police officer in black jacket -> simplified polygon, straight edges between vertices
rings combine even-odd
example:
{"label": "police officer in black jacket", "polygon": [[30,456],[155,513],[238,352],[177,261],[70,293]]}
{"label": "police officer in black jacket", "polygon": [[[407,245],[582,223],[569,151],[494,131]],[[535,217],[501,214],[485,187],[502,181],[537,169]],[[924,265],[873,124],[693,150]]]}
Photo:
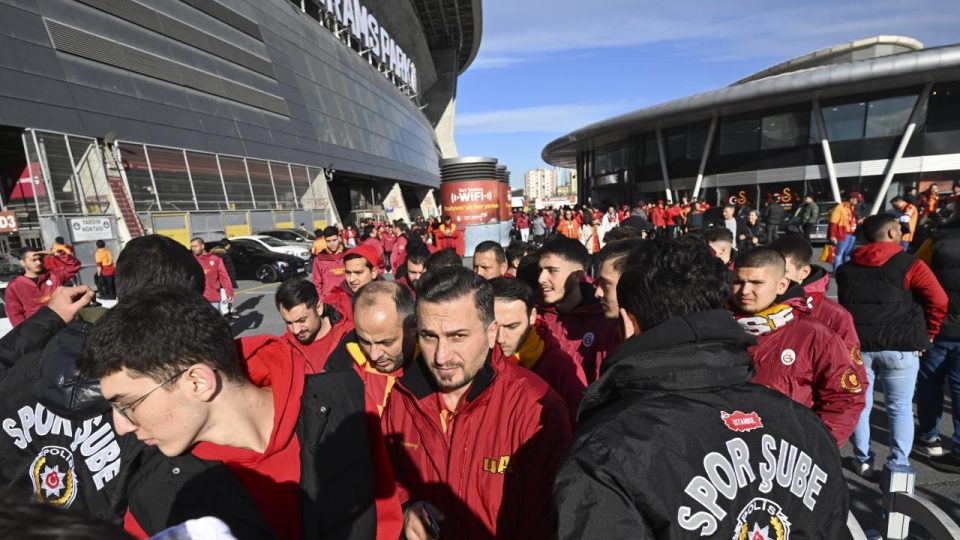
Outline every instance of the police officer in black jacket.
{"label": "police officer in black jacket", "polygon": [[747,347],[754,342],[723,307],[729,293],[729,273],[705,246],[689,240],[656,239],[631,252],[617,289],[626,341],[606,359],[599,379],[587,390],[579,412],[580,428],[573,446],[555,481],[560,538],[806,538],[833,539],[843,537],[848,513],[848,494],[835,441],[813,412],[775,391],[749,383],[754,371]]}

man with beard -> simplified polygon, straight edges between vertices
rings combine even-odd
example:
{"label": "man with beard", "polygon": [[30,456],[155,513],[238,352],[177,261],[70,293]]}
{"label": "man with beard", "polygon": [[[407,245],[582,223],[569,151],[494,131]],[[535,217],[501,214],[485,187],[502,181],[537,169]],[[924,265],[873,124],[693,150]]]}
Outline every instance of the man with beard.
{"label": "man with beard", "polygon": [[328,363],[330,369],[346,368],[355,370],[364,382],[368,409],[381,415],[397,378],[403,375],[404,366],[414,357],[416,345],[416,329],[413,297],[408,289],[394,282],[377,281],[360,288],[354,300],[355,330],[344,337],[330,356]]}
{"label": "man with beard", "polygon": [[539,252],[539,270],[538,282],[544,303],[538,310],[547,329],[558,341],[562,349],[567,352],[582,369],[588,384],[596,379],[603,359],[619,342],[616,324],[604,318],[601,306],[595,297],[594,287],[584,281],[584,273],[590,261],[586,249],[579,241],[559,236],[545,243]]}
{"label": "man with beard", "polygon": [[234,293],[231,281],[221,258],[214,254],[206,251],[203,239],[198,236],[190,240],[190,249],[203,271],[205,278],[204,298],[219,312],[221,303],[221,289],[225,291],[227,304],[233,303]]}
{"label": "man with beard", "polygon": [[321,372],[330,353],[346,333],[353,329],[352,324],[340,313],[336,309],[321,302],[315,286],[306,280],[298,278],[291,278],[281,284],[275,295],[276,308],[287,327],[287,332],[284,336],[289,343],[302,351],[307,364],[306,369],[307,374]]}
{"label": "man with beard", "polygon": [[467,540],[496,537],[534,539],[556,537],[556,520],[551,495],[553,478],[571,437],[566,406],[544,381],[529,371],[506,361],[496,345],[498,326],[495,319],[493,286],[463,266],[432,269],[422,278],[416,309],[420,352],[400,377],[383,413],[382,428],[397,478],[397,491],[405,508],[404,527],[406,538],[416,540],[441,537]]}
{"label": "man with beard", "polygon": [[562,350],[556,340],[542,325],[538,327],[534,291],[520,280],[501,277],[490,280],[495,296],[495,316],[499,327],[497,341],[505,357],[510,361],[534,372],[550,385],[565,401],[570,415],[571,425],[575,425],[576,414],[585,388],[585,377],[581,369],[567,353]]}
{"label": "man with beard", "polygon": [[[588,389],[581,406],[579,435],[556,477],[555,492],[560,539],[641,538],[806,538],[831,539],[843,537],[848,511],[848,497],[838,450],[826,429],[809,410],[772,390],[749,383],[753,370],[747,347],[754,342],[723,309],[729,290],[729,273],[703,244],[656,238],[631,254],[617,288],[625,340],[607,360],[602,377]],[[787,470],[778,475],[777,463]]]}
{"label": "man with beard", "polygon": [[61,281],[54,272],[49,272],[44,268],[43,259],[45,252],[28,247],[20,250],[19,257],[20,264],[24,270],[24,274],[14,277],[7,286],[4,298],[5,302],[5,312],[10,321],[11,325],[15,327],[41,309],[48,301],[55,290],[61,286]]}
{"label": "man with beard", "polygon": [[839,336],[814,318],[807,307],[806,298],[800,285],[790,288],[790,281],[785,275],[785,260],[779,253],[769,248],[761,247],[739,256],[736,261],[732,286],[731,303],[742,329],[757,338],[757,344],[748,348],[757,370],[753,382],[775,389],[813,410],[833,434],[839,447],[849,438],[865,405],[864,383],[859,375],[859,367],[855,365]]}
{"label": "man with beard", "polygon": [[398,272],[399,276],[394,281],[407,288],[416,298],[416,288],[420,278],[426,270],[426,263],[431,254],[428,246],[422,242],[416,241],[408,244],[406,248],[406,258],[404,262],[400,267],[402,271]]}

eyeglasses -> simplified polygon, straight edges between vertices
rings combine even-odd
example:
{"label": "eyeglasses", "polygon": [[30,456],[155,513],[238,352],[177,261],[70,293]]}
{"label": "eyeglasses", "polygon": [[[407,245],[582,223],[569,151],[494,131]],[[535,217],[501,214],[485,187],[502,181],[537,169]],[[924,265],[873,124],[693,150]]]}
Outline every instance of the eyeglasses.
{"label": "eyeglasses", "polygon": [[168,379],[164,381],[129,404],[124,406],[118,405],[112,402],[110,403],[114,410],[124,418],[128,422],[132,424],[137,425],[130,415],[136,407],[143,403],[152,393],[167,384],[174,381],[187,371],[189,368],[180,371]]}

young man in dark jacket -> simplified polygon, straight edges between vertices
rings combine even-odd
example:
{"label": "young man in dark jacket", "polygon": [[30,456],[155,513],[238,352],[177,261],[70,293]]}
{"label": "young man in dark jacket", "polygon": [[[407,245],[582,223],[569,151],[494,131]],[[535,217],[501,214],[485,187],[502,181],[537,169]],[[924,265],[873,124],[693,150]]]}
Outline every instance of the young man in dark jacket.
{"label": "young man in dark jacket", "polygon": [[[78,365],[83,376],[100,380],[103,396],[114,409],[115,430],[121,435],[130,433],[169,457],[191,455],[205,462],[222,462],[243,487],[237,494],[251,497],[270,528],[270,536],[282,538],[398,538],[400,531],[400,508],[380,514],[375,503],[374,479],[391,473],[388,463],[374,463],[374,457],[386,455],[376,449],[382,441],[368,430],[362,383],[351,370],[306,375],[303,353],[279,337],[265,336],[244,339],[235,344],[228,325],[196,294],[177,289],[151,288],[118,304],[100,319],[91,333]],[[230,506],[230,498],[219,504]]]}
{"label": "young man in dark jacket", "polygon": [[[912,404],[920,363],[919,352],[927,349],[938,334],[947,311],[948,298],[927,264],[912,255],[903,252],[901,227],[898,219],[888,214],[867,217],[859,229],[869,244],[854,251],[851,261],[840,268],[836,274],[839,302],[852,314],[861,345],[862,357],[872,388],[877,378],[883,382],[884,396],[888,416],[891,451],[886,463],[909,467],[909,457],[914,441],[915,426],[913,417]],[[858,474],[872,476],[874,455],[870,447],[870,412],[873,400],[872,392],[867,392],[867,404],[852,437]]]}
{"label": "young man in dark jacket", "polygon": [[[960,473],[960,212],[955,212],[950,222],[940,229],[929,242],[929,258],[923,259],[929,263],[935,275],[949,297],[948,312],[931,347],[922,358],[918,383],[918,411],[919,435],[916,447],[931,456],[931,466],[945,472]],[[943,386],[948,379],[952,399],[953,433],[953,451],[945,455],[940,443],[940,423],[943,411]],[[917,257],[925,258],[927,250],[921,248]]]}
{"label": "young man in dark jacket", "polygon": [[578,436],[555,481],[555,499],[559,516],[560,539],[639,538],[840,538],[845,528],[848,511],[847,486],[842,476],[839,452],[831,435],[812,412],[777,392],[749,382],[754,372],[747,348],[754,342],[723,309],[729,290],[729,273],[704,245],[657,238],[632,254],[617,288],[625,341],[607,360],[602,377],[588,389],[580,410]]}
{"label": "young man in dark jacket", "polygon": [[588,385],[597,378],[604,358],[620,342],[615,322],[603,318],[603,309],[595,296],[595,288],[585,281],[585,272],[590,263],[590,257],[585,248],[579,241],[564,237],[557,237],[546,242],[539,251],[539,272],[538,282],[543,303],[538,309],[541,319],[546,327],[564,350],[581,366]]}

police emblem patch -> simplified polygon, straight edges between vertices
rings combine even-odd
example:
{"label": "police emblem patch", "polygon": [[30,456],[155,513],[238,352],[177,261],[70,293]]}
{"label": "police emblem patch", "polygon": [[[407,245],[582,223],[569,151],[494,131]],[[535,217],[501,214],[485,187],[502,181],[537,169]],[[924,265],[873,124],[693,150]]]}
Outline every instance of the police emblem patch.
{"label": "police emblem patch", "polygon": [[46,503],[58,507],[67,508],[74,502],[77,492],[77,482],[72,453],[67,449],[57,446],[46,446],[40,452],[30,467],[31,480],[34,488],[34,497],[36,501]]}
{"label": "police emblem patch", "polygon": [[859,378],[851,368],[847,368],[841,377],[841,381],[840,382],[843,389],[851,393],[859,393],[863,390]]}
{"label": "police emblem patch", "polygon": [[796,360],[797,356],[794,350],[790,349],[786,349],[781,352],[781,361],[783,364],[788,366],[793,364]]}
{"label": "police emblem patch", "polygon": [[790,532],[790,521],[783,513],[780,505],[772,501],[757,497],[747,504],[739,514],[735,532],[733,538],[737,540],[788,540]]}
{"label": "police emblem patch", "polygon": [[587,332],[582,339],[582,344],[587,347],[591,347],[595,340],[595,335],[591,332]]}

